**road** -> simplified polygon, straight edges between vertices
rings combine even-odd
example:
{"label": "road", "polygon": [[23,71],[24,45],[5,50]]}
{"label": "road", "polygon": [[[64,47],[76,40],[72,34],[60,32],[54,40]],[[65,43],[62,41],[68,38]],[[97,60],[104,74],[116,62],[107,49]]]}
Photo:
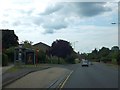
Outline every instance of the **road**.
{"label": "road", "polygon": [[106,65],[102,63],[94,63],[94,65],[90,65],[89,67],[82,67],[81,64],[79,64],[72,66],[75,68],[69,68],[74,70],[73,71],[73,72],[69,78],[65,83],[63,86],[63,88],[118,88],[118,71],[117,69]]}
{"label": "road", "polygon": [[[26,87],[33,88],[42,88],[47,86],[51,84],[54,80],[58,79],[64,75],[61,73],[65,73],[67,71],[73,71],[73,72],[69,78],[62,84],[61,88],[117,88],[118,86],[118,69],[116,68],[111,67],[106,65],[107,64],[99,63],[93,63],[95,64],[88,66],[90,67],[82,67],[81,64],[72,64],[58,65],[52,64],[48,66],[54,67],[53,68],[36,72],[30,74],[16,81],[5,87],[6,88],[15,88],[17,87],[22,88]],[[24,83],[27,82],[29,83]],[[35,78],[32,78],[33,77]]]}

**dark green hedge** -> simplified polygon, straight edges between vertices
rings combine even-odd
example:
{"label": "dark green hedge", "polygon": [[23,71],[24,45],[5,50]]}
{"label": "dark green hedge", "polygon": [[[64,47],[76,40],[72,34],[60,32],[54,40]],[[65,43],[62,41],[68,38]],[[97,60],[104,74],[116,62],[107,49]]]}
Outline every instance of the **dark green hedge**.
{"label": "dark green hedge", "polygon": [[2,66],[7,66],[8,64],[8,56],[4,53],[2,53]]}

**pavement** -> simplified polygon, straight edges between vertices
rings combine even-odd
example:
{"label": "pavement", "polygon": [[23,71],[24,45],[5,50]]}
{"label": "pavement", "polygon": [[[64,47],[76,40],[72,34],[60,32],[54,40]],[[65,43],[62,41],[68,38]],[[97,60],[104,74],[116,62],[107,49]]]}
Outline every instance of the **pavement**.
{"label": "pavement", "polygon": [[10,83],[3,88],[48,88],[57,87],[59,85],[60,81],[62,81],[70,72],[70,70],[64,68],[58,67],[50,67],[52,68],[41,70],[42,71],[38,71],[31,73],[30,73],[19,79],[11,83]]}
{"label": "pavement", "polygon": [[8,65],[10,66],[6,66],[2,67],[2,73],[4,73],[9,69],[15,66],[12,64]]}
{"label": "pavement", "polygon": [[18,79],[19,79],[30,73],[37,71],[47,69],[51,67],[47,65],[40,65],[38,66],[31,66],[27,67],[29,66],[25,67],[27,66],[23,67],[13,67],[12,69],[12,67],[8,69],[7,67],[7,70],[2,73],[2,87],[4,87],[9,84],[17,80]]}

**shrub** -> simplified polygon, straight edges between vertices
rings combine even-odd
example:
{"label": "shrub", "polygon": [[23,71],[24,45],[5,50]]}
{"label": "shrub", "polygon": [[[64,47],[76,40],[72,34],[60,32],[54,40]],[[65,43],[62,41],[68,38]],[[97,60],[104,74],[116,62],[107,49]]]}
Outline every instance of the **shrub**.
{"label": "shrub", "polygon": [[51,63],[54,64],[58,64],[59,60],[58,62],[58,57],[54,56],[52,57],[51,58]]}
{"label": "shrub", "polygon": [[46,55],[46,63],[52,63],[50,61],[50,57]]}
{"label": "shrub", "polygon": [[78,63],[80,63],[80,61],[77,57],[75,60],[76,65]]}
{"label": "shrub", "polygon": [[112,64],[117,64],[117,59],[112,59]]}
{"label": "shrub", "polygon": [[65,59],[61,58],[60,59],[60,64],[66,64]]}
{"label": "shrub", "polygon": [[2,53],[2,66],[7,66],[8,64],[8,56],[4,53]]}
{"label": "shrub", "polygon": [[13,47],[9,47],[11,48],[8,48],[5,52],[7,55],[9,59],[9,62],[12,62],[13,64],[14,60],[14,52],[15,48]]}
{"label": "shrub", "polygon": [[38,56],[38,63],[46,63],[46,55],[43,51],[39,51]]}
{"label": "shrub", "polygon": [[65,59],[67,63],[75,64],[75,57],[76,59],[75,55],[72,54],[72,55],[67,56],[66,59]]}

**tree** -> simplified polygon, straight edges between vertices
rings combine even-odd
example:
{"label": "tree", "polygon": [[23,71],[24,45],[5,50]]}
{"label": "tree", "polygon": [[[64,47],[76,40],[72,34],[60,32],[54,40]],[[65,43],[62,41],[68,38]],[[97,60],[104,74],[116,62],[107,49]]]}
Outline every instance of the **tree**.
{"label": "tree", "polygon": [[2,66],[7,66],[8,64],[8,58],[7,54],[3,53],[2,54]]}
{"label": "tree", "polygon": [[8,29],[4,30],[2,28],[2,48],[5,49],[6,49],[12,46],[17,46],[19,44],[18,41],[18,36],[15,35],[14,30],[6,30]]}
{"label": "tree", "polygon": [[96,48],[91,52],[97,55],[98,54],[98,50]]}
{"label": "tree", "polygon": [[71,54],[73,50],[73,49],[69,42],[67,41],[61,40],[57,40],[53,42],[51,47],[51,51],[50,51],[53,57],[54,56],[61,57],[61,58],[65,58],[69,55],[71,55]]}
{"label": "tree", "polygon": [[89,56],[90,57],[95,61],[99,61],[98,58],[98,50],[95,48]]}
{"label": "tree", "polygon": [[45,52],[44,52],[40,50],[39,49],[38,56],[38,63],[46,63],[47,61],[46,60],[46,56]]}
{"label": "tree", "polygon": [[103,47],[99,50],[99,55],[103,57],[107,56],[110,52],[109,48]]}
{"label": "tree", "polygon": [[119,58],[118,59],[120,51],[118,46],[113,46],[111,49],[111,51],[109,55],[109,57],[110,57],[113,64],[117,64],[119,61],[118,62]]}
{"label": "tree", "polygon": [[99,50],[99,56],[100,60],[104,61],[105,62],[109,61],[110,60],[109,56],[110,52],[109,48],[103,47]]}
{"label": "tree", "polygon": [[15,47],[11,47],[7,49],[6,49],[4,53],[8,56],[8,62],[13,63],[14,63],[14,55]]}
{"label": "tree", "polygon": [[119,51],[119,47],[118,46],[114,46],[110,49],[113,51]]}
{"label": "tree", "polygon": [[81,53],[81,58],[83,59],[87,59],[88,57],[89,56],[85,53]]}
{"label": "tree", "polygon": [[119,66],[120,64],[120,50],[119,50],[117,58],[117,62]]}
{"label": "tree", "polygon": [[32,48],[32,43],[34,42],[26,40],[24,41],[23,41],[20,43],[24,45],[22,46],[25,48]]}
{"label": "tree", "polygon": [[8,65],[9,62],[13,62],[14,60],[14,48],[13,47],[17,46],[19,44],[18,41],[18,36],[15,35],[14,30],[10,30],[6,29],[3,30],[4,29],[1,30],[2,34],[2,52],[3,50],[2,54],[3,58],[2,59],[2,65],[4,66]]}

